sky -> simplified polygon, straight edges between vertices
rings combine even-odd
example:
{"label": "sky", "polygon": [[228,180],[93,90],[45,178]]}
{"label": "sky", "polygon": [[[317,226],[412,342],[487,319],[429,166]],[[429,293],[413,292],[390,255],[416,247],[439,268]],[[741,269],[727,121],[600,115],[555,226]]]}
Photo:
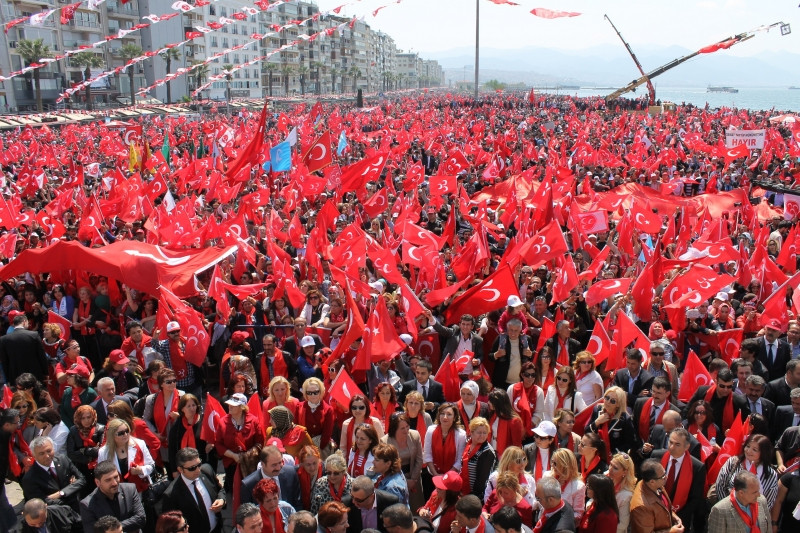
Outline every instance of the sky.
{"label": "sky", "polygon": [[[560,0],[514,0],[518,6],[492,4],[489,0],[478,0],[480,4],[480,47],[514,49],[530,46],[572,50],[579,50],[598,45],[622,45],[609,23],[603,18],[606,13],[634,50],[675,46],[695,50],[734,35],[778,22],[789,23],[793,32],[783,37],[778,27],[759,33],[752,39],[719,53],[744,56],[773,51],[800,52],[800,11],[797,0]],[[474,47],[475,31],[475,0],[399,0],[350,0],[340,14],[344,16],[365,16],[364,20],[373,28],[392,35],[399,50],[419,52],[423,56],[462,47]],[[548,20],[529,14],[533,8],[580,12],[581,16]],[[348,0],[316,0],[322,12],[343,4]],[[386,6],[373,17],[372,12],[380,6]]]}

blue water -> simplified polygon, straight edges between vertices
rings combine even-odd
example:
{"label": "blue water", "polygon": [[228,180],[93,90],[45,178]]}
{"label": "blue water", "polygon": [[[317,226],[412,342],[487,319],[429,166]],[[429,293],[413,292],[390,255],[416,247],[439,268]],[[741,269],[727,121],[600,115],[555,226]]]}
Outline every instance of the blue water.
{"label": "blue water", "polygon": [[[778,88],[766,88],[738,87],[739,93],[709,93],[705,87],[698,88],[661,87],[656,85],[656,97],[662,101],[670,101],[678,104],[685,103],[690,103],[697,106],[705,106],[707,102],[711,108],[726,107],[734,107],[755,110],[766,110],[800,112],[800,89],[789,90],[788,87]],[[607,88],[601,89],[583,88],[579,90],[563,90],[558,92],[562,94],[576,95],[580,97],[597,96],[605,96],[614,91]],[[628,93],[623,97],[639,97],[648,93],[644,86],[637,89],[636,93]]]}

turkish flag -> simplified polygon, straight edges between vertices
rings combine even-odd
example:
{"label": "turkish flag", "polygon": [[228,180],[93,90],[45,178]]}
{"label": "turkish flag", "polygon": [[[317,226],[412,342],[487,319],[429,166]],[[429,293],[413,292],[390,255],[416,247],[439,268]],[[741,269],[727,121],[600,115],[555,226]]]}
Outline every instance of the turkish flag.
{"label": "turkish flag", "polygon": [[254,392],[250,398],[247,403],[249,412],[257,417],[257,418],[263,430],[264,424],[264,420],[263,411],[261,407],[261,401],[258,392]]}
{"label": "turkish flag", "polygon": [[438,333],[434,331],[429,333],[419,335],[414,346],[415,352],[421,357],[431,362],[433,368],[438,368],[441,361],[441,357],[440,338]]}
{"label": "turkish flag", "polygon": [[460,398],[460,380],[454,364],[449,354],[444,360],[434,376],[435,381],[439,382],[442,385],[444,398],[449,402],[457,402]]}
{"label": "turkish flag", "polygon": [[363,334],[362,345],[358,352],[353,370],[367,370],[371,368],[370,363],[375,363],[392,358],[403,350],[406,345],[399,337],[388,314],[385,298],[378,297],[377,302],[367,321]]}
{"label": "turkish flag", "polygon": [[3,387],[2,401],[0,401],[0,407],[4,409],[10,408],[13,396],[13,392],[7,384],[4,384]]}
{"label": "turkish flag", "polygon": [[521,258],[533,269],[557,257],[563,256],[568,250],[565,239],[557,222],[551,221],[529,240],[514,250],[509,258],[509,263],[514,264]]}
{"label": "turkish flag", "polygon": [[143,129],[142,125],[126,125],[123,136],[123,140],[126,145],[138,145],[142,139]]}
{"label": "turkish flag", "polygon": [[536,349],[537,353],[537,358],[539,350],[543,347],[547,340],[553,337],[557,332],[557,330],[554,321],[549,319],[546,316],[542,318],[541,325],[541,329]]}
{"label": "turkish flag", "polygon": [[594,354],[596,366],[600,364],[607,359],[610,353],[611,341],[601,320],[597,320],[586,348],[586,350]]}
{"label": "turkish flag", "polygon": [[580,229],[584,234],[606,231],[608,230],[608,216],[606,210],[599,210],[582,213],[575,211],[575,215]]}
{"label": "turkish flag", "polygon": [[325,167],[332,163],[330,131],[327,130],[317,138],[303,157],[303,162],[308,169],[310,174]]}
{"label": "turkish flag", "polygon": [[372,220],[382,213],[389,207],[388,194],[388,189],[385,187],[381,187],[375,194],[362,204],[365,212]]}
{"label": "turkish flag", "polygon": [[426,311],[424,306],[417,297],[413,290],[406,284],[402,283],[399,288],[399,292],[405,314],[413,320]]}
{"label": "turkish flag", "polygon": [[364,186],[367,182],[378,180],[387,161],[388,153],[384,152],[371,157],[365,158],[342,169],[341,173],[339,193],[341,194],[359,189]]}
{"label": "turkish flag", "polygon": [[349,407],[350,401],[352,397],[363,393],[343,366],[334,379],[327,393],[330,402],[335,402],[346,411]]}
{"label": "turkish flag", "polygon": [[63,317],[52,311],[48,311],[48,322],[57,324],[61,332],[59,336],[62,340],[69,340],[71,336],[71,331],[72,325],[71,321]]}
{"label": "turkish flag", "polygon": [[167,310],[169,315],[180,324],[182,335],[181,339],[185,345],[185,360],[194,365],[200,367],[206,359],[207,352],[211,339],[203,323],[203,316],[176,296],[166,288],[162,286],[160,290],[159,306]]}
{"label": "turkish flag", "polygon": [[219,316],[226,320],[230,315],[231,307],[230,307],[227,294],[224,288],[224,282],[221,276],[219,265],[217,264],[214,269],[211,280],[208,287],[207,293],[209,297],[214,299],[216,303],[216,309]]}
{"label": "turkish flag", "polygon": [[680,386],[680,390],[677,398],[684,403],[689,401],[698,389],[700,387],[712,384],[713,380],[710,374],[693,350],[690,349]]}
{"label": "turkish flag", "polygon": [[589,268],[578,274],[581,281],[588,280],[590,281],[594,279],[599,275],[605,264],[605,262],[610,252],[610,247],[606,246],[595,255]]}
{"label": "turkish flag", "polygon": [[786,304],[786,298],[787,288],[791,287],[795,293],[800,279],[800,273],[797,273],[775,290],[763,303],[763,310],[760,316],[759,323],[763,326],[770,325],[775,319],[782,327],[782,332],[789,320],[788,311]]}
{"label": "turkish flag", "polygon": [[726,167],[732,162],[737,159],[742,158],[748,157],[750,154],[750,148],[745,144],[741,144],[733,148],[727,149],[724,154],[725,163]]}
{"label": "turkish flag", "polygon": [[697,53],[702,54],[712,53],[722,49],[727,49],[735,44],[740,40],[737,38],[732,38],[701,48]]}
{"label": "turkish flag", "polygon": [[561,264],[559,273],[552,286],[552,302],[556,303],[564,301],[570,297],[570,292],[579,284],[579,278],[572,259],[570,256],[564,256]]}
{"label": "turkish flag", "polygon": [[[203,422],[202,422],[200,438],[207,442],[215,442],[217,433],[221,424],[222,419],[227,416],[220,402],[208,393],[207,394],[204,410]],[[260,407],[258,410],[261,411]]]}
{"label": "turkish flag", "polygon": [[703,431],[699,431],[693,436],[697,439],[701,446],[701,461],[705,462],[708,457],[713,453],[713,448],[711,444],[702,432]]}
{"label": "turkish flag", "polygon": [[576,414],[573,431],[583,437],[585,428],[591,419],[594,408],[598,405],[603,403],[604,399],[602,396]]}
{"label": "turkish flag", "polygon": [[745,426],[740,413],[736,416],[730,428],[725,434],[725,439],[714,463],[708,470],[706,480],[706,488],[716,482],[720,470],[725,463],[729,458],[739,456],[742,450],[745,437]]}
{"label": "turkish flag", "polygon": [[718,352],[720,353],[720,357],[730,365],[733,359],[739,358],[740,352],[740,348],[743,338],[743,329],[739,328],[735,329],[718,331],[715,336],[718,344]]}
{"label": "turkish flag", "polygon": [[658,270],[661,256],[659,255],[655,260],[648,263],[636,280],[631,289],[631,298],[633,301],[633,310],[636,315],[640,317],[647,317],[652,315],[652,308],[654,293],[654,270]]}
{"label": "turkish flag", "polygon": [[16,248],[16,244],[18,240],[18,237],[16,233],[9,232],[4,236],[0,238],[0,256],[4,257],[10,261],[15,257]]}
{"label": "turkish flag", "polygon": [[351,344],[360,338],[365,327],[364,321],[356,304],[353,298],[349,281],[345,278],[344,291],[346,299],[346,307],[348,323],[347,328],[341,337],[339,343],[324,363],[328,365],[339,358],[345,351],[349,349]]}
{"label": "turkish flag", "polygon": [[618,278],[614,279],[601,280],[595,283],[587,290],[584,296],[587,306],[591,307],[614,295],[619,293],[626,294],[633,280],[630,278]]}
{"label": "turkish flag", "polygon": [[499,268],[479,284],[469,289],[451,303],[445,313],[447,323],[451,324],[459,321],[462,315],[467,313],[476,316],[505,307],[508,296],[519,293],[511,267],[507,264]]}
{"label": "turkish flag", "polygon": [[643,233],[654,234],[658,234],[661,228],[662,224],[661,218],[658,214],[654,213],[647,203],[638,200],[633,202],[631,209],[631,215],[634,227]]}
{"label": "turkish flag", "polygon": [[623,367],[625,363],[623,352],[631,343],[635,343],[634,348],[645,348],[645,353],[649,352],[650,341],[629,317],[626,313],[618,313],[614,333],[613,341],[606,368],[608,370],[616,370]]}

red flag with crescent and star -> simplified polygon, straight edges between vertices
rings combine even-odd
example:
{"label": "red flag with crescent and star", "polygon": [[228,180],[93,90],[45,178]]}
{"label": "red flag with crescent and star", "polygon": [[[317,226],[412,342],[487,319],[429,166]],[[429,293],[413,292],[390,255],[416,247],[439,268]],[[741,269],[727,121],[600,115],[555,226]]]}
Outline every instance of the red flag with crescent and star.
{"label": "red flag with crescent and star", "polygon": [[693,350],[690,350],[687,360],[678,396],[678,399],[684,402],[688,402],[700,386],[712,385],[712,377]]}
{"label": "red flag with crescent and star", "polygon": [[222,420],[227,415],[219,401],[213,397],[210,393],[207,393],[206,404],[205,406],[200,438],[207,442],[214,442],[216,439],[216,435]]}
{"label": "red flag with crescent and star", "polygon": [[310,147],[303,157],[302,160],[310,174],[325,167],[332,163],[331,144],[330,131],[327,130],[319,136]]}
{"label": "red flag with crescent and star", "polygon": [[446,311],[446,320],[448,324],[456,323],[464,313],[468,313],[475,316],[504,307],[509,295],[519,293],[513,273],[508,265],[504,265],[493,273],[479,284],[469,289],[453,301]]}

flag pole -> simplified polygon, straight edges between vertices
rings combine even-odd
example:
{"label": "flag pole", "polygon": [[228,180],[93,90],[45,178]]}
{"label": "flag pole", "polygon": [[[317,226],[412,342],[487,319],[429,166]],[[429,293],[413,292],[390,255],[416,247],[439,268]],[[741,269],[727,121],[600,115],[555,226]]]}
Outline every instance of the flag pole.
{"label": "flag pole", "polygon": [[476,27],[475,44],[475,60],[474,83],[474,98],[477,99],[478,97],[479,61],[479,4],[480,0],[476,0],[476,22],[475,29]]}

